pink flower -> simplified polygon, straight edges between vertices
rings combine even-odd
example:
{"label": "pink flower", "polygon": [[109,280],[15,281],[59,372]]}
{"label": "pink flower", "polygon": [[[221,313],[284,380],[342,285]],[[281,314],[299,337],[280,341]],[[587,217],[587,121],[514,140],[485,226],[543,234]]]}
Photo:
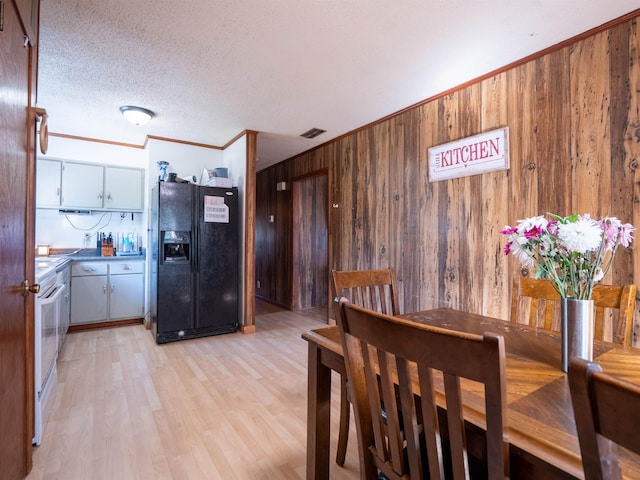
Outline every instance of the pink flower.
{"label": "pink flower", "polygon": [[622,224],[616,217],[606,217],[599,223],[603,231],[604,247],[605,251],[612,251],[617,244],[619,238],[619,234],[620,228]]}
{"label": "pink flower", "polygon": [[530,230],[526,231],[524,235],[526,239],[530,239],[539,237],[543,232],[541,228],[537,226],[533,226]]}
{"label": "pink flower", "polygon": [[633,238],[632,233],[636,230],[631,224],[627,223],[620,226],[620,244],[625,248],[629,247]]}

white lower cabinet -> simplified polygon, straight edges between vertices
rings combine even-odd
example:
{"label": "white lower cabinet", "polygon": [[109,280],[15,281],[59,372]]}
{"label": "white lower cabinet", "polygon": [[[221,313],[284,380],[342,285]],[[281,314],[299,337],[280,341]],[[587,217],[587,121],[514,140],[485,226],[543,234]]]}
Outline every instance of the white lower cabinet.
{"label": "white lower cabinet", "polygon": [[71,316],[70,325],[101,322],[108,320],[108,296],[107,292],[108,278],[108,263],[101,261],[99,262],[73,262],[72,267],[71,302]]}
{"label": "white lower cabinet", "polygon": [[71,325],[92,323],[143,317],[144,313],[144,261],[135,261],[124,260],[120,261],[86,261],[76,262],[72,265],[71,306]]}
{"label": "white lower cabinet", "polygon": [[144,316],[143,308],[144,306],[144,262],[127,262],[121,261],[110,263],[109,282],[109,316],[111,320],[131,318],[140,318]]}

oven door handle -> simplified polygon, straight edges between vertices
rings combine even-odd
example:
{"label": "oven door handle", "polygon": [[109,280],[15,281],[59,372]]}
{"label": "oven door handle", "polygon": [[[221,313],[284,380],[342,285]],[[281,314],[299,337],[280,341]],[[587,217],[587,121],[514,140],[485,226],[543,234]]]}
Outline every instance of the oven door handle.
{"label": "oven door handle", "polygon": [[48,297],[43,299],[39,302],[41,306],[45,306],[55,302],[61,296],[65,289],[66,288],[64,284],[58,284],[60,285],[56,285],[55,292],[54,294]]}

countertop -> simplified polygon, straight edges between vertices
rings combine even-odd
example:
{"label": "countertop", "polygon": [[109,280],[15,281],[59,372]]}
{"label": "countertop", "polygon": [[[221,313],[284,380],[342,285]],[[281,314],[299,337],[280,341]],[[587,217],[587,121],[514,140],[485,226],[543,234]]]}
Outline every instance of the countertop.
{"label": "countertop", "polygon": [[112,256],[102,256],[99,250],[94,248],[88,249],[51,249],[49,257],[37,257],[36,260],[40,258],[62,258],[60,257],[68,258],[73,261],[82,260],[131,260],[144,260],[146,256],[144,250],[138,253],[117,254]]}
{"label": "countertop", "polygon": [[122,261],[145,260],[145,251],[132,255],[100,256],[97,249],[52,249],[49,256],[35,256],[35,279],[36,283],[41,283],[43,279],[56,272],[62,271],[69,263],[76,261]]}

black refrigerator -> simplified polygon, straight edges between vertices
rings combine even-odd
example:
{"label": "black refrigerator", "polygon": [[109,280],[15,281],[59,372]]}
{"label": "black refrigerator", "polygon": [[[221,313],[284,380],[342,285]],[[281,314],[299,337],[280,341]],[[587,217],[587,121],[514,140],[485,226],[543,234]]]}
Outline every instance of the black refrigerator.
{"label": "black refrigerator", "polygon": [[233,332],[239,328],[239,260],[238,189],[199,186],[188,183],[168,182],[158,182],[152,193],[150,237],[151,263],[150,294],[151,330],[157,344],[179,340]]}

